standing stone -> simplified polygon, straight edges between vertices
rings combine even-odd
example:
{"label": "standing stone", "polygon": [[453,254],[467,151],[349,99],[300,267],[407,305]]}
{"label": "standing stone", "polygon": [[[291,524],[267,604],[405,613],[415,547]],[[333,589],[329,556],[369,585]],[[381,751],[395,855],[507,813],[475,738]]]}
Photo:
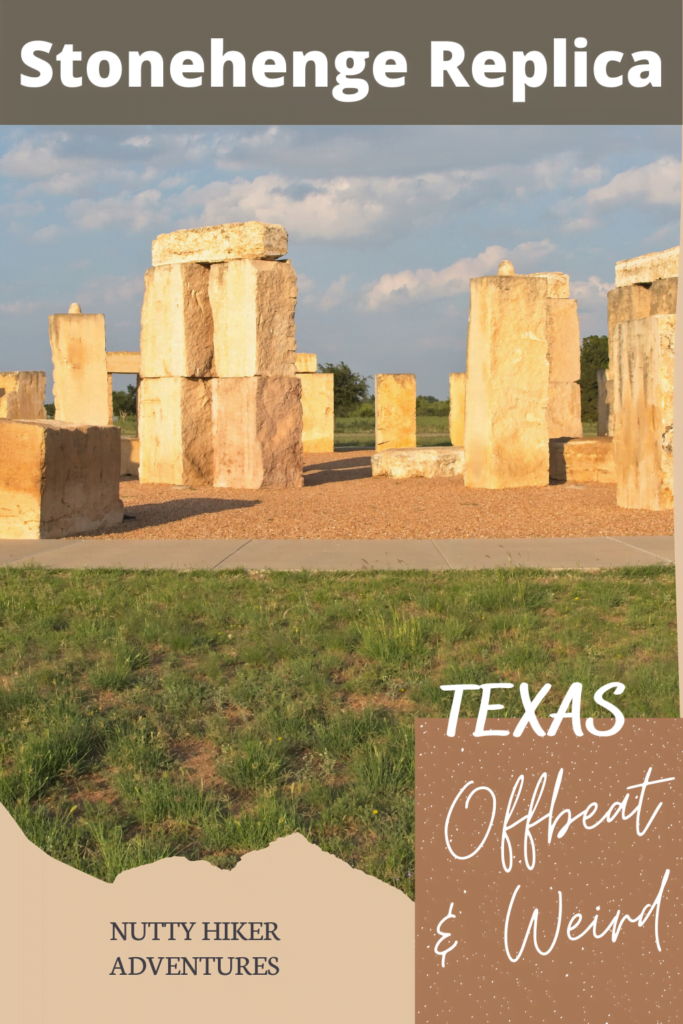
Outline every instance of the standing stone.
{"label": "standing stone", "polygon": [[120,464],[120,434],[118,428],[36,420],[0,419],[0,539],[60,538],[93,531],[120,523],[123,518],[123,505],[118,495]]}
{"label": "standing stone", "polygon": [[303,452],[334,452],[334,374],[304,373],[295,374],[301,383],[302,429]]}
{"label": "standing stone", "polygon": [[297,295],[296,275],[289,261],[243,259],[212,265],[210,271],[209,294],[213,315],[216,376],[231,378],[253,376],[287,376],[295,374],[295,325],[294,318]]}
{"label": "standing stone", "polygon": [[549,485],[548,423],[549,377],[547,322],[548,275],[514,275],[506,274],[472,279],[470,283],[470,315],[468,335],[465,431],[465,485],[469,487],[496,488]]}
{"label": "standing stone", "polygon": [[609,425],[611,416],[613,388],[613,380],[607,378],[607,369],[600,369],[596,370],[597,390],[597,436],[609,436]]}
{"label": "standing stone", "polygon": [[305,353],[296,351],[295,356],[295,368],[297,373],[304,373],[313,374],[317,372],[317,355],[314,353]]}
{"label": "standing stone", "polygon": [[286,254],[288,246],[287,231],[280,225],[251,221],[180,230],[158,236],[152,243],[152,265],[191,263],[220,263],[232,260],[253,259],[274,260]]}
{"label": "standing stone", "polygon": [[213,414],[213,486],[240,489],[303,487],[303,461],[301,384],[297,377],[243,377],[233,378],[216,377],[211,383]]}
{"label": "standing stone", "polygon": [[675,314],[648,317],[617,324],[615,330],[614,401],[614,456],[617,480],[617,503],[619,507],[657,510],[673,508],[673,390]]}
{"label": "standing stone", "polygon": [[55,420],[104,426],[109,424],[110,412],[105,347],[105,319],[103,314],[68,313],[49,316],[49,333],[54,371]]}
{"label": "standing stone", "polygon": [[145,272],[145,291],[142,310],[140,344],[140,375],[145,378],[178,377],[203,377],[213,375],[213,324],[208,292],[209,280],[209,268],[193,263],[159,266]]}
{"label": "standing stone", "polygon": [[449,397],[450,401],[449,418],[449,432],[452,447],[462,447],[464,443],[465,421],[465,407],[466,373],[450,373],[449,378]]}
{"label": "standing stone", "polygon": [[568,298],[557,298],[549,296],[547,300],[547,330],[549,373],[549,391],[547,420],[549,437],[582,437],[581,404],[580,387],[578,383],[580,376],[580,333],[577,302]]}
{"label": "standing stone", "polygon": [[391,448],[416,448],[416,379],[414,374],[377,374],[375,378],[375,421],[376,451]]}
{"label": "standing stone", "polygon": [[46,419],[45,402],[46,376],[43,371],[21,371],[0,373],[0,418],[23,419]]}
{"label": "standing stone", "polygon": [[143,378],[139,386],[138,405],[140,449],[139,458],[139,478],[142,483],[153,483],[198,486],[212,485],[212,470],[211,381],[186,377]]}

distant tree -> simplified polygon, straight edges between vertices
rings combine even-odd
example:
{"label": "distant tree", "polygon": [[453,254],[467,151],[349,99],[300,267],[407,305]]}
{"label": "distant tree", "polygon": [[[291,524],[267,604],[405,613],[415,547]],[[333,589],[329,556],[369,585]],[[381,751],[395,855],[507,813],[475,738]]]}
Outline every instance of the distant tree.
{"label": "distant tree", "polygon": [[55,402],[49,403],[43,403],[46,411],[46,418],[50,419],[54,419],[55,415]]}
{"label": "distant tree", "polygon": [[583,339],[581,350],[580,361],[581,374],[580,378],[581,400],[581,412],[582,420],[588,422],[597,422],[597,385],[596,370],[609,368],[608,336],[591,335]]}
{"label": "distant tree", "polygon": [[368,399],[369,395],[368,378],[352,371],[344,361],[337,363],[323,363],[319,365],[319,372],[334,374],[334,393],[335,413],[349,412],[355,409]]}
{"label": "distant tree", "polygon": [[126,392],[122,391],[113,391],[112,396],[113,414],[124,420],[128,416],[137,416],[137,386],[128,384]]}
{"label": "distant tree", "polygon": [[427,396],[417,395],[416,408],[417,415],[439,416],[444,417],[449,415],[450,405],[449,400],[441,401],[432,396]]}

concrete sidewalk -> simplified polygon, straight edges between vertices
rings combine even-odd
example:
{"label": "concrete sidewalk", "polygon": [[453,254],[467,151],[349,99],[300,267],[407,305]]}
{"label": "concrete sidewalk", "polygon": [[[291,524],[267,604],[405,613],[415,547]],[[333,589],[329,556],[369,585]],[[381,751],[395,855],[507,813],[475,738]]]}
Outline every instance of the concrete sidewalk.
{"label": "concrete sidewalk", "polygon": [[505,567],[530,567],[554,569],[589,569],[674,563],[674,536],[627,537],[416,540],[101,540],[96,539],[27,541],[0,540],[0,565],[19,565],[31,562],[53,568],[202,569],[346,570],[391,569],[475,569]]}

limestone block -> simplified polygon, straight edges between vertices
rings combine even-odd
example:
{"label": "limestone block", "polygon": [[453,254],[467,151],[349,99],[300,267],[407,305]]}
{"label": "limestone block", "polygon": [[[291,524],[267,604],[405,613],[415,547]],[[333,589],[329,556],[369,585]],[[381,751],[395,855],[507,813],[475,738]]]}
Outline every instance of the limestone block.
{"label": "limestone block", "polygon": [[121,436],[121,465],[120,472],[121,476],[129,476],[138,478],[139,474],[139,457],[140,443],[138,437],[127,437]]}
{"label": "limestone block", "polygon": [[55,420],[96,425],[109,425],[109,392],[107,376],[105,344],[105,319],[103,314],[68,313],[49,316],[49,333],[54,371]]}
{"label": "limestone block", "polygon": [[656,280],[649,289],[650,305],[649,315],[659,315],[676,314],[677,308],[677,302],[678,280],[677,276]]}
{"label": "limestone block", "polygon": [[317,355],[314,353],[308,353],[296,352],[295,357],[295,368],[297,373],[317,373]]}
{"label": "limestone block", "polygon": [[542,275],[500,276],[473,278],[470,283],[470,315],[468,339],[465,425],[465,485],[471,487],[498,488],[548,485],[548,433],[547,418],[549,383],[547,331],[547,284]]}
{"label": "limestone block", "polygon": [[[641,284],[635,284],[613,289],[608,292],[608,334],[611,346],[616,323],[639,319],[649,316],[651,312],[650,305],[651,289]],[[610,346],[610,362],[612,362],[612,354]]]}
{"label": "limestone block", "polygon": [[193,263],[177,265],[166,265],[147,270],[145,274],[145,289],[141,319],[140,352],[140,375],[147,378],[174,377],[203,377],[213,375],[213,322],[208,292],[209,282],[209,268]]}
{"label": "limestone block", "polygon": [[466,373],[451,373],[449,377],[449,397],[450,401],[449,422],[449,433],[452,446],[457,447],[462,447],[464,443],[465,419],[465,405]]}
{"label": "limestone block", "polygon": [[550,465],[550,478],[556,482],[579,483],[597,482],[612,484],[616,483],[616,477],[612,439],[607,437],[567,439],[551,439],[549,443]]}
{"label": "limestone block", "polygon": [[375,378],[375,434],[377,451],[389,448],[416,448],[416,379],[414,374],[377,374]]}
{"label": "limestone block", "polygon": [[596,371],[598,396],[597,397],[597,407],[598,421],[597,432],[598,436],[609,436],[609,426],[612,413],[612,405],[613,381],[607,378],[607,373],[606,369],[599,369]]}
{"label": "limestone block", "polygon": [[25,419],[46,419],[46,413],[44,405],[45,401],[46,375],[41,371],[0,372],[0,418]]}
{"label": "limestone block", "polygon": [[232,260],[253,259],[274,260],[286,254],[288,246],[287,231],[280,225],[251,221],[180,230],[158,236],[152,243],[152,265],[192,263],[220,263]]}
{"label": "limestone block", "polygon": [[462,477],[464,470],[464,447],[437,447],[433,448],[419,447],[421,448],[386,449],[371,456],[372,476],[386,476],[395,479],[405,479],[413,477],[438,478],[453,478]]}
{"label": "limestone block", "polygon": [[117,373],[122,374],[140,374],[140,352],[130,351],[106,352],[106,367],[109,374]]}
{"label": "limestone block", "polygon": [[583,436],[583,431],[581,417],[581,402],[580,387],[578,383],[558,383],[550,382],[548,394],[547,423],[548,438],[564,437],[573,438],[579,438]]}
{"label": "limestone block", "polygon": [[658,510],[673,508],[673,388],[675,315],[661,315],[618,324],[615,331],[614,404],[614,448],[617,483],[617,504],[621,507]]}
{"label": "limestone block", "polygon": [[302,409],[300,380],[296,377],[249,377],[221,378],[211,381],[213,412],[213,486],[246,489],[303,487]]}
{"label": "limestone block", "polygon": [[528,275],[529,277],[546,280],[546,294],[548,298],[568,299],[570,294],[569,275],[559,272],[541,272]]}
{"label": "limestone block", "polygon": [[615,288],[638,284],[649,284],[659,279],[677,277],[679,261],[679,246],[666,250],[648,254],[617,262],[615,266]]}
{"label": "limestone block", "polygon": [[216,375],[220,377],[265,376],[286,376],[295,374],[295,325],[294,318],[297,295],[296,275],[289,261],[245,260],[212,265],[210,272],[209,295],[213,314]]}
{"label": "limestone block", "polygon": [[91,532],[120,523],[123,517],[123,506],[118,494],[120,459],[120,436],[118,428],[65,423],[55,421],[2,419],[0,423],[0,539],[27,539],[56,538]]}
{"label": "limestone block", "polygon": [[334,452],[334,374],[321,374],[305,372],[296,374],[301,383],[302,423],[302,432],[303,452]]}
{"label": "limestone block", "polygon": [[139,476],[140,482],[197,486],[212,485],[211,381],[184,377],[162,377],[158,378],[146,378],[141,381],[138,396]]}
{"label": "limestone block", "polygon": [[581,345],[578,313],[576,300],[557,298],[547,298],[547,328],[549,371],[549,380],[553,383],[568,383],[578,381],[581,375],[580,362],[580,349]]}

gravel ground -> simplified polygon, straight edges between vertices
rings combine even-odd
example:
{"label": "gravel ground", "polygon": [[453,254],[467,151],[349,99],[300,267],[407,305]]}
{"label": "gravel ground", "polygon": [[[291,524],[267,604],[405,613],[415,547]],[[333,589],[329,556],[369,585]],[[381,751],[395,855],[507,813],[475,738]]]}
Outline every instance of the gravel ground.
{"label": "gravel ground", "polygon": [[311,538],[332,539],[463,538],[660,535],[673,534],[673,513],[619,509],[616,505],[615,486],[602,484],[566,485],[496,491],[466,489],[461,481],[442,479],[413,479],[402,481],[371,477],[370,456],[361,452],[341,452],[305,456],[305,485],[302,489],[245,491],[216,488],[188,488],[121,481],[121,495],[128,515],[136,517],[99,536],[138,539],[200,539],[204,538],[275,539]]}

